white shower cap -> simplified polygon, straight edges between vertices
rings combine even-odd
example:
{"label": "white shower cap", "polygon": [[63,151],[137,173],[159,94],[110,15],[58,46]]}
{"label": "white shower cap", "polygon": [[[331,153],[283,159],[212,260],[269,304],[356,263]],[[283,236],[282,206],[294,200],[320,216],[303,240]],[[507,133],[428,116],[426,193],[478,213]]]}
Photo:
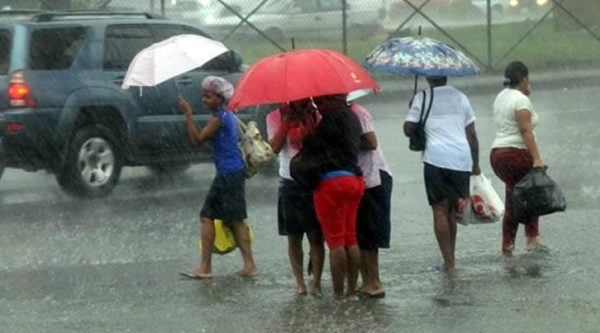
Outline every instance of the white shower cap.
{"label": "white shower cap", "polygon": [[233,85],[226,80],[221,77],[215,76],[208,76],[203,79],[201,86],[202,89],[208,91],[212,92],[222,97],[228,101],[232,96],[234,91]]}

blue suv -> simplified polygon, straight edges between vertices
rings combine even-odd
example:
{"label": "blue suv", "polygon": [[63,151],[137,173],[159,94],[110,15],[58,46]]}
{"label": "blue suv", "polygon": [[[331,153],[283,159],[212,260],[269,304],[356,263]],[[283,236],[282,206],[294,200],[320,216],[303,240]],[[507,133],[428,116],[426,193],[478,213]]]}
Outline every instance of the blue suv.
{"label": "blue suv", "polygon": [[[212,116],[202,105],[199,89],[201,80],[208,75],[218,75],[235,84],[242,73],[242,58],[233,50],[220,56],[203,66],[154,87],[134,88],[122,90],[121,85],[130,62],[139,51],[154,43],[178,34],[196,34],[208,37],[204,32],[195,27],[148,14],[97,12],[40,12],[36,13],[0,12],[0,176],[4,167],[17,168],[30,171],[45,169],[55,174],[59,185],[70,194],[90,198],[107,196],[117,184],[123,166],[148,166],[158,171],[182,170],[194,162],[206,161],[211,147],[193,148],[187,136],[182,113],[177,109],[177,95],[182,94],[192,105],[198,126],[202,126]],[[257,108],[238,111],[238,115],[243,121],[254,120],[264,125],[264,111]]]}

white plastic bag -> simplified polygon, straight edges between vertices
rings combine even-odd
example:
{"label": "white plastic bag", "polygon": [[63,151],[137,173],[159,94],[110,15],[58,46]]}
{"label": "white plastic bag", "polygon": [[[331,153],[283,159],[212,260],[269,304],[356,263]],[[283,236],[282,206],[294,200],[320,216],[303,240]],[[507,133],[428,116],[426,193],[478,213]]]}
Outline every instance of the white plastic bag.
{"label": "white plastic bag", "polygon": [[470,198],[462,199],[464,198],[459,198],[457,202],[451,218],[453,218],[456,223],[463,225],[468,225],[472,219],[473,212]]}
{"label": "white plastic bag", "polygon": [[472,175],[470,179],[470,195],[472,211],[469,222],[470,224],[493,223],[501,220],[503,216],[505,208],[504,204],[492,185],[490,180],[482,174],[478,175]]}

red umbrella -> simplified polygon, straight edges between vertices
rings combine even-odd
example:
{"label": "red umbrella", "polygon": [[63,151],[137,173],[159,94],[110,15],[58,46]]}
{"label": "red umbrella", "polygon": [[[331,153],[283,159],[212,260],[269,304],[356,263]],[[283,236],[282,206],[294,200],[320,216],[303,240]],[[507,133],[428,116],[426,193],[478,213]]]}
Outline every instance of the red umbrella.
{"label": "red umbrella", "polygon": [[312,97],[335,94],[346,94],[361,89],[376,89],[380,87],[359,64],[341,53],[331,50],[313,49],[297,50],[276,54],[265,58],[252,65],[238,81],[235,90],[228,107],[233,110],[253,105],[278,103],[292,101]]}

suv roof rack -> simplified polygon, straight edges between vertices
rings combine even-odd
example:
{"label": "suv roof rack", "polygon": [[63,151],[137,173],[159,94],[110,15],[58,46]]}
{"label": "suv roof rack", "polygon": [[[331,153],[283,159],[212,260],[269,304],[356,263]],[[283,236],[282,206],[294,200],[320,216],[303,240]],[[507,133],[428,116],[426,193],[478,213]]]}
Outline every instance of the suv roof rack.
{"label": "suv roof rack", "polygon": [[29,15],[41,13],[43,11],[32,9],[4,9],[0,10],[0,16],[9,15],[7,16],[14,15]]}
{"label": "suv roof rack", "polygon": [[92,10],[90,11],[52,11],[34,12],[37,14],[32,17],[32,21],[39,22],[47,22],[59,20],[62,18],[75,18],[79,19],[89,17],[97,18],[102,17],[111,18],[120,16],[133,17],[140,17],[148,19],[164,19],[163,16],[151,13],[145,12],[121,11]]}

